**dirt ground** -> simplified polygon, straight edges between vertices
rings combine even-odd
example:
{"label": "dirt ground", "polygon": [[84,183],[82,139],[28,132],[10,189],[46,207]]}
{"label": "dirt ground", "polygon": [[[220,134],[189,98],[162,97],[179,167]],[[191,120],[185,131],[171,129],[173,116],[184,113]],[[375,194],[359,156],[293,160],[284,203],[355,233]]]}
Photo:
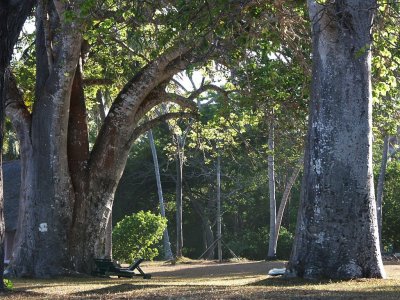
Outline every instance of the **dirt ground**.
{"label": "dirt ground", "polygon": [[138,276],[131,279],[113,277],[109,278],[63,278],[44,280],[23,280],[19,279],[14,281],[14,292],[3,295],[5,299],[15,300],[30,299],[400,299],[400,264],[391,261],[385,268],[389,279],[383,280],[365,279],[346,281],[308,281],[297,279],[287,279],[268,276],[268,271],[272,268],[284,268],[285,262],[277,262],[253,261],[219,263],[213,262],[198,261],[193,263],[172,265],[158,262],[148,262],[141,264],[144,271],[152,274],[152,279],[146,280]]}
{"label": "dirt ground", "polygon": [[209,280],[224,277],[242,277],[247,278],[251,277],[266,276],[269,270],[273,268],[284,268],[285,262],[246,261],[237,263],[228,262],[222,263],[203,261],[199,263],[193,263],[173,265],[169,264],[162,264],[144,263],[142,267],[145,272],[151,273],[153,277],[162,278],[176,278],[197,279],[195,280],[204,279]]}
{"label": "dirt ground", "polygon": [[[266,276],[269,270],[273,268],[285,268],[285,262],[279,261],[275,262],[257,261],[252,261],[233,263],[228,262],[226,263],[208,262],[206,261],[199,263],[174,265],[164,264],[145,263],[142,265],[145,272],[151,273],[154,277],[163,278],[185,278],[189,280],[192,278],[198,280],[199,278],[208,279],[224,277],[234,277],[238,276],[250,278],[251,277]],[[387,273],[387,277],[390,279],[400,279],[400,262],[389,262],[385,264],[385,269]]]}

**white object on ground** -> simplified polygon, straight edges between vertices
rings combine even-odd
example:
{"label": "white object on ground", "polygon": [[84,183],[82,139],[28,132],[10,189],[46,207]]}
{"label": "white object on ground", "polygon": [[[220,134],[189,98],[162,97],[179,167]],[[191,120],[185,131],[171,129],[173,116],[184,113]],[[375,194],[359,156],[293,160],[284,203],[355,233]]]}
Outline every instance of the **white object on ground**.
{"label": "white object on ground", "polygon": [[271,269],[268,273],[268,275],[275,276],[284,275],[286,271],[286,268],[275,268]]}

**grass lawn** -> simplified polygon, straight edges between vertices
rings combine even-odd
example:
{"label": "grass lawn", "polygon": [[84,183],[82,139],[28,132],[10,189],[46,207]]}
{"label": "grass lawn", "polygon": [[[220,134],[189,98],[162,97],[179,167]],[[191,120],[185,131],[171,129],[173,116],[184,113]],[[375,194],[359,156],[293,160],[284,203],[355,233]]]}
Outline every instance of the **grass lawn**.
{"label": "grass lawn", "polygon": [[357,299],[400,299],[400,265],[392,263],[385,266],[389,279],[381,280],[366,279],[345,281],[325,281],[321,282],[271,277],[266,275],[269,269],[284,266],[284,262],[242,262],[218,264],[213,262],[200,261],[188,264],[167,265],[159,262],[142,264],[144,272],[153,274],[152,280],[145,280],[140,277],[136,277],[132,279],[104,278],[61,278],[45,280],[32,280],[14,279],[14,291],[0,295],[1,299],[126,299],[261,299]]}

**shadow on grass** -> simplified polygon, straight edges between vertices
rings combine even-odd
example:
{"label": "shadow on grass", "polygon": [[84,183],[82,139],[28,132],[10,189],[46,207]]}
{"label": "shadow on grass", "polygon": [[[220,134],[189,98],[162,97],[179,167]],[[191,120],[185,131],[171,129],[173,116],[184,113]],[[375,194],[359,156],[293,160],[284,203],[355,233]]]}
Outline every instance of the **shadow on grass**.
{"label": "shadow on grass", "polygon": [[45,298],[49,296],[45,293],[41,293],[32,291],[18,290],[7,290],[9,291],[0,292],[0,298],[5,298],[10,299],[17,298],[21,299],[36,298]]}
{"label": "shadow on grass", "polygon": [[152,285],[150,286],[142,285],[135,283],[123,283],[121,284],[116,285],[109,287],[105,287],[86,291],[78,292],[77,292],[70,295],[77,296],[83,296],[81,297],[92,295],[96,295],[113,294],[122,293],[137,290],[142,290],[150,287],[153,288],[158,288],[163,286],[157,285]]}
{"label": "shadow on grass", "polygon": [[320,290],[310,290],[301,285],[285,289],[275,289],[248,287],[250,289],[245,289],[238,287],[220,287],[213,286],[205,287],[189,285],[187,286],[150,286],[140,286],[128,284],[122,284],[111,288],[105,288],[84,292],[75,293],[71,296],[81,299],[88,299],[92,297],[99,297],[103,300],[104,295],[107,295],[107,299],[133,299],[137,298],[144,299],[294,299],[298,300],[309,299],[388,299],[399,299],[399,291],[397,286],[389,286],[390,291],[361,291],[345,291],[335,290],[325,291],[322,286]]}
{"label": "shadow on grass", "polygon": [[[309,280],[298,278],[273,277],[269,278],[245,285],[251,289],[251,287],[265,288],[267,295],[262,292],[263,298],[268,299],[279,299],[283,298],[292,299],[400,299],[400,285],[384,285],[384,281],[352,280]],[[251,296],[257,298],[261,296],[256,293]]]}

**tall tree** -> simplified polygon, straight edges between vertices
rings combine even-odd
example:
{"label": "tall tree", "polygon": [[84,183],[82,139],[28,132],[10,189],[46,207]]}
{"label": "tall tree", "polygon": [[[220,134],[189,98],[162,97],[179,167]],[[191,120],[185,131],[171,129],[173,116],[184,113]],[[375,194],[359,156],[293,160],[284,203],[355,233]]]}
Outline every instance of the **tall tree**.
{"label": "tall tree", "polygon": [[308,278],[349,278],[372,277],[381,278],[385,276],[380,252],[374,195],[372,165],[372,130],[371,59],[371,27],[377,3],[373,0],[354,0],[328,1],[323,5],[313,0],[307,0],[312,25],[313,59],[311,102],[307,145],[305,155],[303,185],[294,246],[288,266],[288,272],[296,276]]}
{"label": "tall tree", "polygon": [[4,212],[3,184],[2,165],[3,142],[4,130],[5,108],[5,103],[6,89],[5,78],[9,76],[8,71],[6,75],[6,70],[10,63],[15,45],[26,19],[30,13],[36,1],[2,1],[0,4],[0,291],[4,289],[3,281],[4,261],[4,241],[5,235]]}
{"label": "tall tree", "polygon": [[[22,199],[16,246],[11,266],[15,274],[42,277],[63,274],[68,270],[90,272],[93,266],[93,258],[101,256],[105,231],[117,185],[124,169],[131,146],[139,135],[149,130],[154,125],[171,118],[193,116],[191,112],[169,113],[148,121],[143,118],[151,109],[165,101],[170,101],[190,110],[195,108],[189,99],[169,95],[166,90],[166,84],[174,75],[192,63],[201,61],[211,53],[213,42],[218,38],[211,24],[226,24],[215,20],[223,19],[229,22],[230,18],[241,13],[246,5],[230,4],[227,11],[226,1],[215,2],[212,7],[203,5],[201,1],[172,1],[167,4],[163,1],[124,3],[116,1],[99,2],[82,0],[72,1],[39,1],[36,12],[36,76],[35,99],[32,111],[28,111],[13,79],[8,84],[12,87],[7,98],[9,114],[20,135],[24,195]],[[116,96],[92,148],[89,143],[84,97],[82,67],[83,55],[83,32],[88,36],[90,42],[98,46],[104,38],[115,41],[118,50],[136,51],[136,58],[141,57],[138,68],[131,66],[128,79]],[[138,41],[134,50],[125,41],[131,38]],[[126,32],[128,26],[133,32]]]}

